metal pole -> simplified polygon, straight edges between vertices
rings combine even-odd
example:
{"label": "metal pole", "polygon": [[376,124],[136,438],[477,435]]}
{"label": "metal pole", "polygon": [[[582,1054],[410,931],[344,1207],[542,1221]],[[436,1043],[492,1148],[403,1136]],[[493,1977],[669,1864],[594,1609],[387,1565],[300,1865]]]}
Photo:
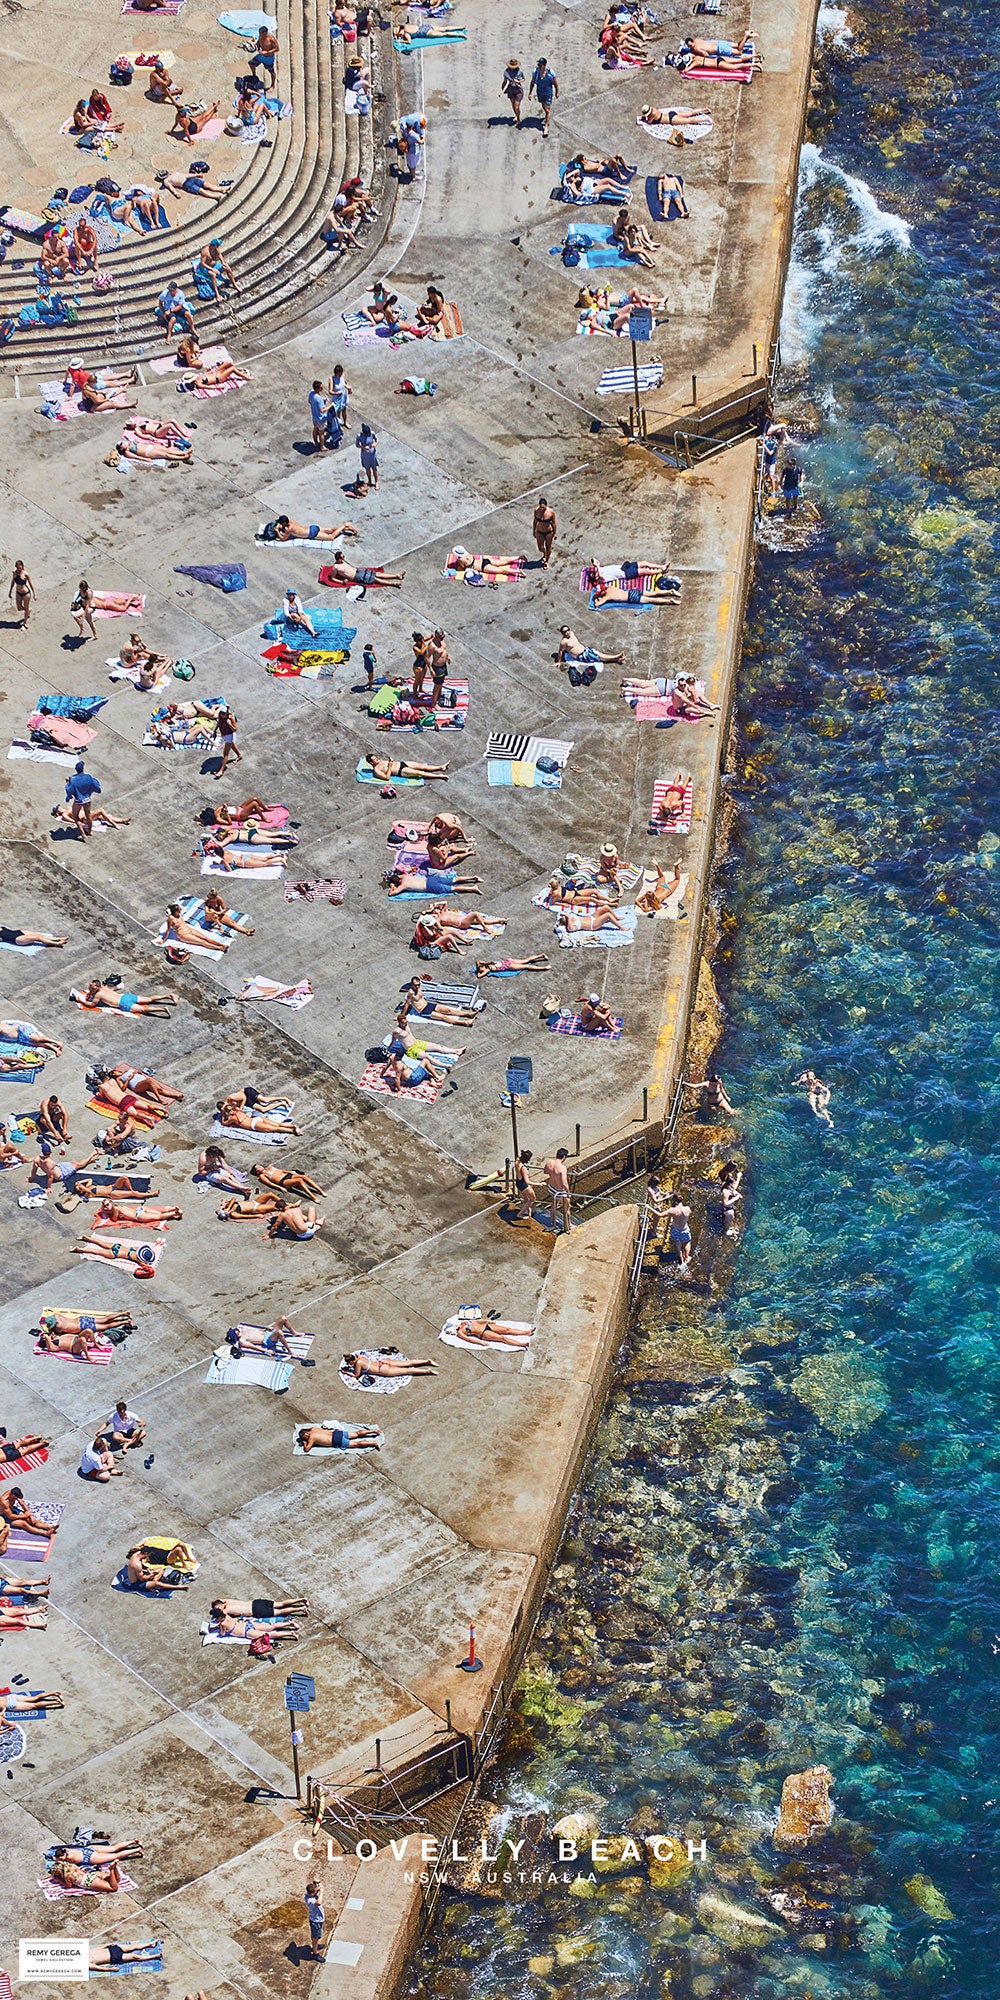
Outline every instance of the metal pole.
{"label": "metal pole", "polygon": [[643,1104],[642,1117],[644,1123],[648,1120],[648,1086],[643,1086]]}
{"label": "metal pole", "polygon": [[753,342],[753,373],[756,377],[758,370],[758,342]]}
{"label": "metal pole", "polygon": [[581,1127],[578,1123],[575,1128],[575,1145],[576,1157],[579,1157],[581,1149]]}
{"label": "metal pole", "polygon": [[450,1698],[446,1698],[445,1704],[446,1712],[446,1728],[450,1731],[452,1727],[451,1712],[451,1705]]}
{"label": "metal pole", "polygon": [[290,1714],[293,1766],[297,1799],[301,1800],[302,1794],[298,1748],[296,1739],[297,1731],[297,1714],[294,1710]]}
{"label": "metal pole", "polygon": [[640,394],[636,343],[634,338],[631,343],[634,385],[636,404],[636,423],[633,435],[641,435],[641,413]]}
{"label": "metal pole", "polygon": [[697,375],[693,373],[691,377],[692,389],[692,406],[696,406],[697,402]]}
{"label": "metal pole", "polygon": [[512,1090],[510,1094],[511,1100],[510,1108],[511,1112],[513,1155],[516,1163],[519,1153],[516,1106],[516,1093]]}

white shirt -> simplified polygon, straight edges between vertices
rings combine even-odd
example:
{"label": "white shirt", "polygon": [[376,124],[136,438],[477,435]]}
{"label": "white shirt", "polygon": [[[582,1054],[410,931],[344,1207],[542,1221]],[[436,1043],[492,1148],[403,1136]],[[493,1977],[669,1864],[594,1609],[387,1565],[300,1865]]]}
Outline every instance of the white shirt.
{"label": "white shirt", "polygon": [[79,1471],[85,1475],[95,1471],[103,1470],[103,1453],[91,1444],[82,1453]]}

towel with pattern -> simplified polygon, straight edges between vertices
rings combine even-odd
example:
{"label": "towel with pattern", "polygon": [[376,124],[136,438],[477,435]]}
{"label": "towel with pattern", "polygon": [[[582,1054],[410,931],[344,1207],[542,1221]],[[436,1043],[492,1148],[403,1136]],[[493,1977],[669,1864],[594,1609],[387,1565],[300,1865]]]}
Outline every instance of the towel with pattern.
{"label": "towel with pattern", "polygon": [[617,1016],[612,1017],[613,1024],[611,1028],[603,1027],[595,1029],[583,1027],[580,1013],[564,1010],[548,1023],[550,1032],[596,1040],[600,1039],[615,1042],[620,1039],[623,1027],[623,1017]]}
{"label": "towel with pattern", "polygon": [[[635,389],[634,371],[629,367],[604,369],[595,393],[603,397],[615,394],[633,394]],[[662,386],[663,368],[661,360],[638,365],[638,384],[640,393],[653,390]]]}
{"label": "towel with pattern", "polygon": [[697,58],[678,64],[679,70],[686,80],[714,81],[729,81],[748,86],[753,77],[756,60],[756,46],[753,40],[748,39],[745,50],[727,58]]}
{"label": "towel with pattern", "polygon": [[[483,1011],[487,1003],[481,999],[478,983],[465,984],[440,982],[423,978],[421,985],[422,994],[425,1000],[451,1007],[467,1007],[476,1011]],[[421,1016],[414,1016],[415,1021]]]}
{"label": "towel with pattern", "polygon": [[288,1386],[292,1372],[291,1361],[260,1355],[233,1356],[228,1344],[215,1351],[204,1379],[205,1384],[217,1386],[248,1385],[264,1387],[274,1393],[283,1392]]}
{"label": "towel with pattern", "polygon": [[282,1004],[294,1010],[299,1010],[309,1004],[314,997],[310,982],[306,979],[291,985],[283,985],[262,975],[254,975],[244,981],[243,987],[235,997],[240,1002],[255,1001]]}
{"label": "towel with pattern", "polygon": [[710,133],[713,128],[713,120],[707,111],[699,112],[697,121],[674,124],[669,123],[670,111],[690,113],[691,107],[685,106],[665,107],[663,120],[655,122],[647,122],[640,117],[636,119],[637,126],[648,136],[678,144],[690,145]]}
{"label": "towel with pattern", "polygon": [[502,787],[560,789],[562,785],[562,771],[543,772],[534,764],[518,760],[504,759],[490,759],[487,765],[487,776],[489,787]]}
{"label": "towel with pattern", "polygon": [[370,1063],[365,1068],[359,1080],[358,1089],[417,1102],[435,1103],[442,1086],[440,1080],[429,1078],[417,1085],[405,1085],[398,1088],[387,1081],[382,1063]]}
{"label": "towel with pattern", "polygon": [[36,1517],[51,1527],[51,1533],[47,1536],[29,1533],[15,1524],[11,1526],[7,1547],[5,1554],[13,1566],[26,1561],[44,1564],[51,1553],[56,1533],[64,1511],[64,1505],[60,1503],[30,1499],[29,1504]]}
{"label": "towel with pattern", "polygon": [[[196,896],[188,896],[180,900],[181,921],[204,932],[206,936],[217,940],[217,946],[227,950],[232,940],[232,933],[214,930],[207,921],[204,900]],[[157,932],[154,941],[160,947],[166,949],[171,947],[169,920],[165,920]],[[208,945],[185,944],[182,948],[187,951],[214,958],[219,956],[219,950]],[[230,922],[245,924],[250,921],[245,913],[227,907],[226,916]]]}
{"label": "towel with pattern", "polygon": [[37,1468],[48,1459],[48,1447],[40,1447],[14,1459],[7,1459],[0,1461],[0,1484],[14,1477],[20,1478],[26,1473]]}
{"label": "towel with pattern", "polygon": [[[663,833],[687,834],[691,829],[693,806],[693,779],[690,774],[678,774],[677,780],[657,779],[654,788],[648,832],[655,835]],[[679,806],[667,817],[663,817],[661,810],[668,792],[674,792],[679,784],[683,786],[683,797]]]}
{"label": "towel with pattern", "polygon": [[283,899],[286,903],[301,900],[309,902],[327,902],[333,905],[342,905],[348,891],[348,883],[342,878],[312,878],[286,883],[283,890]]}
{"label": "towel with pattern", "polygon": [[537,765],[542,759],[550,760],[563,769],[575,745],[571,741],[505,732],[491,732],[483,756],[488,759],[508,759]]}
{"label": "towel with pattern", "polygon": [[242,1128],[224,1124],[219,1119],[214,1119],[210,1128],[210,1137],[234,1140],[272,1146],[285,1146],[288,1142],[289,1134],[248,1130]]}
{"label": "towel with pattern", "polygon": [[508,559],[491,558],[485,554],[473,554],[457,544],[447,555],[443,576],[454,578],[463,578],[468,584],[493,585],[508,581],[522,581],[525,575],[526,558],[522,556]]}
{"label": "towel with pattern", "polygon": [[[351,1388],[372,1393],[391,1394],[410,1384],[414,1378],[410,1375],[383,1376],[367,1371],[359,1377],[353,1371],[346,1358],[339,1365],[338,1372],[342,1381]],[[400,1351],[394,1347],[366,1348],[356,1350],[356,1357],[362,1361],[376,1361],[385,1356],[397,1357]]]}
{"label": "towel with pattern", "polygon": [[399,688],[392,708],[374,712],[383,731],[406,730],[417,734],[431,727],[437,730],[464,729],[469,709],[470,689],[468,679],[447,676],[440,689],[414,695],[411,687],[405,685]]}
{"label": "towel with pattern", "polygon": [[[106,1895],[108,1891],[99,1891],[80,1888],[69,1888],[53,1882],[49,1876],[38,1878],[38,1886],[43,1890],[46,1900],[55,1901],[73,1897],[99,1894]],[[137,1888],[136,1881],[124,1873],[120,1873],[117,1893],[129,1893]]]}
{"label": "towel with pattern", "polygon": [[115,1350],[110,1342],[98,1341],[91,1345],[86,1353],[77,1355],[67,1350],[43,1348],[37,1338],[33,1347],[34,1355],[44,1355],[49,1358],[85,1365],[110,1365]]}

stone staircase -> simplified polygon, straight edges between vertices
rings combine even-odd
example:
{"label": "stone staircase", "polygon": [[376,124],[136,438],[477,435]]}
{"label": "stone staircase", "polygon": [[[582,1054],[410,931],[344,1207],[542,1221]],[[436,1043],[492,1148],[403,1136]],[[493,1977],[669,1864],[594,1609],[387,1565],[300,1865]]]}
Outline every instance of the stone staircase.
{"label": "stone staircase", "polygon": [[[106,292],[94,292],[86,275],[77,289],[64,282],[54,288],[80,306],[77,325],[18,330],[0,353],[0,371],[58,372],[76,351],[97,365],[103,359],[132,360],[166,345],[152,311],[157,295],[173,277],[192,299],[191,261],[210,233],[217,230],[240,285],[240,295],[218,303],[197,301],[196,319],[203,345],[253,332],[257,341],[272,327],[287,324],[316,302],[314,287],[323,283],[339,288],[349,267],[363,268],[387,228],[394,184],[385,177],[384,128],[394,100],[392,47],[389,32],[379,29],[360,45],[372,73],[373,111],[369,117],[345,116],[343,87],[344,43],[330,41],[327,5],[321,0],[276,0],[283,61],[280,84],[293,106],[292,117],[269,125],[273,146],[242,149],[251,157],[231,196],[220,204],[199,204],[201,212],[168,230],[128,238],[106,261],[116,283]],[[329,251],[317,233],[344,178],[359,172],[383,213],[369,225],[361,251],[339,256]],[[14,273],[8,262],[0,267],[0,315],[14,315],[36,291],[30,267]],[[81,153],[79,173],[114,172],[114,154],[107,166]],[[13,254],[32,264],[38,250],[21,238]]]}

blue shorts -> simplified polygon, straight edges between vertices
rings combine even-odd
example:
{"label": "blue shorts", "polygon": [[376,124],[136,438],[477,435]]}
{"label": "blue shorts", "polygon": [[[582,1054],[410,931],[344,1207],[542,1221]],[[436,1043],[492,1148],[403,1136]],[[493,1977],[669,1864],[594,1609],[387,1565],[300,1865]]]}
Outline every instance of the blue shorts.
{"label": "blue shorts", "polygon": [[258,64],[264,67],[273,79],[275,70],[276,58],[274,54],[255,51],[249,60],[251,69]]}
{"label": "blue shorts", "polygon": [[119,1007],[120,1011],[131,1012],[134,1008],[138,1001],[138,995],[131,993],[122,993],[119,997]]}
{"label": "blue shorts", "polygon": [[442,870],[427,868],[425,872],[425,880],[427,891],[432,894],[446,894],[451,892],[455,885],[455,871],[450,869]]}
{"label": "blue shorts", "polygon": [[[346,1450],[350,1447],[350,1436],[347,1428],[333,1427],[331,1434],[332,1448]],[[317,1936],[322,1928],[321,1924],[316,1931]]]}

